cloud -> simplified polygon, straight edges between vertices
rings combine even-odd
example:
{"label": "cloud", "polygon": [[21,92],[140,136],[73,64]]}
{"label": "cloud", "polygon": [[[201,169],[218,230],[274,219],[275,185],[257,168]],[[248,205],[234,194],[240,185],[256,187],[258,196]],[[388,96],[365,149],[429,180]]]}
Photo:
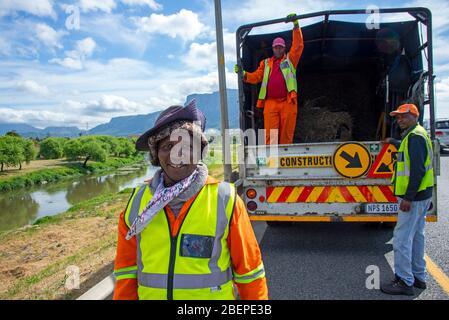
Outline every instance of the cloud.
{"label": "cloud", "polygon": [[66,57],[62,59],[56,58],[49,60],[50,63],[54,63],[62,66],[69,69],[80,70],[83,68],[83,65],[80,59],[76,59],[68,57]]}
{"label": "cloud", "polygon": [[128,47],[130,51],[130,55],[135,55],[140,56],[145,51],[150,39],[149,35],[138,30],[135,25],[135,21],[133,19],[129,19],[120,14],[102,14],[96,16],[95,19],[84,19],[80,26],[82,32],[86,32],[93,37],[102,39],[109,44],[119,45],[123,49]]}
{"label": "cloud", "polygon": [[[146,114],[160,110],[171,105],[184,103],[187,95],[194,93],[210,93],[218,90],[218,77],[216,69],[203,74],[194,71],[190,68],[181,68],[175,63],[167,66],[152,64],[147,61],[125,58],[121,58],[100,62],[95,60],[85,59],[83,68],[75,72],[68,72],[55,65],[45,65],[36,60],[28,61],[18,60],[0,61],[0,68],[2,72],[0,76],[0,107],[12,107],[16,110],[23,110],[23,114],[27,114],[30,125],[60,125],[63,118],[66,125],[84,125],[87,120],[90,126],[108,122],[111,117],[127,115]],[[44,97],[30,93],[17,94],[17,88],[12,88],[10,84],[32,79],[45,79],[45,86],[51,89],[51,93]],[[25,111],[30,109],[38,109],[52,112],[53,116],[37,118],[34,113],[30,114]],[[226,75],[228,88],[237,88],[237,76],[232,72],[227,72]],[[66,112],[65,118],[60,116]]]}
{"label": "cloud", "polygon": [[[29,19],[27,20],[18,18],[11,21],[7,19],[0,19],[0,56],[30,59],[37,58],[39,55],[39,49],[45,48],[48,44],[43,43],[36,33],[38,29],[37,24]],[[45,42],[48,37],[44,37],[45,33],[43,30],[42,37]],[[54,46],[50,44],[50,49],[54,51]],[[57,32],[53,30],[56,34],[58,36]],[[60,44],[58,39],[57,43]]]}
{"label": "cloud", "polygon": [[80,6],[82,11],[84,12],[95,11],[102,11],[107,13],[111,13],[113,9],[117,8],[116,7],[116,4],[114,0],[80,0],[79,5]]}
{"label": "cloud", "polygon": [[0,17],[3,16],[8,15],[15,12],[20,12],[18,11],[24,12],[41,17],[49,16],[56,20],[56,14],[53,8],[53,1],[49,0],[35,0],[31,1],[27,0],[2,0],[0,3]]}
{"label": "cloud", "polygon": [[9,41],[2,37],[0,37],[0,56],[6,56],[11,54],[12,50],[12,49],[11,45]]}
{"label": "cloud", "polygon": [[[205,75],[193,76],[184,79],[180,81],[176,84],[177,90],[181,96],[186,96],[193,93],[211,93],[219,90],[219,86],[218,79],[218,71],[214,70]],[[227,89],[233,89],[237,88],[237,76],[232,72],[226,69],[225,72]]]}
{"label": "cloud", "polygon": [[58,113],[41,110],[28,110],[9,108],[0,108],[0,118],[7,123],[25,123],[32,124],[37,126],[51,122],[55,119],[61,119],[58,117],[64,115]]}
{"label": "cloud", "polygon": [[88,38],[84,38],[83,40],[77,41],[76,46],[76,51],[82,56],[87,57],[91,56],[91,55],[94,50],[96,46],[96,42],[90,37],[86,37]]}
{"label": "cloud", "polygon": [[15,88],[21,91],[29,93],[36,95],[44,96],[48,96],[50,93],[49,89],[45,86],[44,85],[40,85],[36,82],[32,80],[24,80],[26,81],[21,81],[16,83]]}
{"label": "cloud", "polygon": [[55,47],[59,49],[63,48],[62,44],[60,42],[61,38],[68,33],[64,31],[57,31],[55,30],[51,27],[44,23],[39,23],[35,25],[35,33],[37,37],[37,38],[41,43],[50,48],[54,48]]}
{"label": "cloud", "polygon": [[436,117],[439,118],[449,118],[449,76],[444,78],[443,78],[435,83],[436,110]]}
{"label": "cloud", "polygon": [[[188,53],[182,57],[182,61],[188,66],[196,70],[209,70],[217,68],[217,50],[216,41],[211,42],[202,44],[195,42],[190,44]],[[235,37],[234,33],[230,33],[225,30],[224,29],[223,36],[225,59],[226,62],[235,62],[236,60]]]}
{"label": "cloud", "polygon": [[449,8],[448,4],[446,0],[416,0],[408,3],[404,4],[405,7],[426,7],[430,9],[432,13],[432,28],[434,33],[440,33],[449,30],[449,22],[448,18],[449,14]]}
{"label": "cloud", "polygon": [[[116,9],[117,5],[115,0],[80,0],[79,5],[83,12],[87,12],[94,11],[94,12],[99,11],[110,13],[115,9]],[[163,6],[154,0],[118,0],[126,5],[131,6],[147,6],[156,11],[162,10]]]}
{"label": "cloud", "polygon": [[156,11],[162,10],[163,8],[163,6],[154,0],[121,0],[121,2],[127,5],[132,6],[136,5],[141,6],[147,5],[148,6],[152,9]]}
{"label": "cloud", "polygon": [[[11,108],[0,108],[0,119],[7,123],[23,123],[30,124],[38,128],[44,128],[50,126],[76,126],[79,128],[85,128],[86,123],[93,124],[99,124],[98,119],[88,116],[84,116],[74,112],[68,112],[69,108],[61,111],[34,110]],[[106,122],[106,119],[102,120]]]}
{"label": "cloud", "polygon": [[185,41],[189,41],[193,40],[203,32],[204,32],[208,29],[204,24],[199,21],[198,14],[186,9],[182,9],[177,13],[170,15],[157,14],[153,13],[149,17],[135,18],[135,23],[138,25],[139,31],[145,32],[151,34],[160,34],[167,35],[172,38],[180,38]]}
{"label": "cloud", "polygon": [[51,63],[55,63],[70,69],[81,70],[83,67],[85,59],[91,56],[93,52],[96,47],[96,42],[90,37],[86,38],[76,42],[74,50],[65,52],[66,56],[64,59],[60,59],[56,58],[49,61]]}
{"label": "cloud", "polygon": [[[338,7],[345,7],[344,2],[340,2],[329,0],[316,1],[314,0],[302,0],[298,6],[298,2],[287,0],[277,0],[274,4],[273,0],[242,0],[238,1],[231,1],[223,4],[223,21],[232,21],[238,24],[245,24],[262,21],[275,19],[285,17],[290,13],[294,13],[301,14],[321,11],[324,10],[334,9]],[[285,24],[283,23],[270,26],[255,28],[253,33],[262,33],[284,30],[287,28],[291,28],[291,24]],[[311,21],[315,22],[324,20],[321,16],[319,19],[310,19],[301,21],[301,25],[305,25]],[[348,7],[352,7],[352,3]]]}
{"label": "cloud", "polygon": [[110,95],[102,95],[100,99],[95,101],[90,101],[86,104],[83,113],[90,115],[99,115],[106,114],[109,118],[111,115],[126,114],[135,114],[144,111],[146,106],[143,104],[132,101],[120,96]]}
{"label": "cloud", "polygon": [[449,63],[449,37],[437,35],[433,37],[434,42],[433,43],[433,49],[434,63],[441,64],[445,63]]}

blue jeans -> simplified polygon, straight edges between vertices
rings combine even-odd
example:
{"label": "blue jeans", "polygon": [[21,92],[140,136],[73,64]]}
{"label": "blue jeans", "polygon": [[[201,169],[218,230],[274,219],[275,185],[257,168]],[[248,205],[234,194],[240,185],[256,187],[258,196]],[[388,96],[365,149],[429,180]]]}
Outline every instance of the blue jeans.
{"label": "blue jeans", "polygon": [[[403,280],[409,286],[413,285],[415,276],[419,280],[426,281],[426,263],[424,257],[425,238],[424,234],[425,220],[426,213],[430,205],[431,199],[411,202],[411,208],[409,212],[399,211],[397,224],[394,230],[393,246],[394,252],[394,264],[395,274]],[[402,199],[398,198],[399,204]]]}

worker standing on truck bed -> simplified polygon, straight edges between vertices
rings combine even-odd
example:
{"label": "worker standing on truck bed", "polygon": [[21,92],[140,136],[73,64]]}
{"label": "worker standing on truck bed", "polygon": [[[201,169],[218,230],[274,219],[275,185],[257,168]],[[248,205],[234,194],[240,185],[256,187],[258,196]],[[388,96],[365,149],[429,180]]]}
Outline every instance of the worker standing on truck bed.
{"label": "worker standing on truck bed", "polygon": [[[292,47],[287,54],[285,40],[279,37],[274,39],[272,45],[273,53],[273,57],[265,59],[261,61],[257,70],[253,72],[249,72],[243,71],[243,81],[252,84],[257,84],[262,82],[257,103],[257,108],[264,108],[265,144],[289,144],[293,143],[294,132],[296,127],[297,107],[297,90],[296,68],[304,48],[303,36],[297,18],[294,22]],[[270,129],[278,130],[278,135],[279,139],[270,136]],[[292,19],[297,14],[289,14],[286,19]],[[238,74],[239,68],[237,64],[234,69]]]}
{"label": "worker standing on truck bed", "polygon": [[261,253],[244,204],[233,184],[219,181],[208,175],[208,167],[200,161],[201,155],[207,153],[208,141],[204,134],[206,119],[194,102],[184,106],[172,106],[161,112],[153,127],[138,138],[135,149],[149,152],[151,164],[160,168],[149,182],[135,189],[126,208],[120,215],[118,226],[118,240],[114,271],[116,278],[114,299],[188,300],[192,299],[209,300],[231,300],[236,298],[235,286],[242,300],[269,299]]}
{"label": "worker standing on truck bed", "polygon": [[393,242],[395,279],[390,283],[382,285],[381,289],[384,293],[398,295],[414,295],[414,287],[421,289],[426,289],[426,263],[424,257],[425,239],[424,235],[425,217],[431,203],[434,182],[433,157],[432,143],[426,131],[418,122],[419,112],[416,106],[412,104],[404,104],[389,114],[395,117],[398,124],[402,131],[402,142],[389,138],[385,139],[385,143],[392,143],[399,146],[393,181],[395,195],[400,199],[400,205],[397,224],[395,228]]}

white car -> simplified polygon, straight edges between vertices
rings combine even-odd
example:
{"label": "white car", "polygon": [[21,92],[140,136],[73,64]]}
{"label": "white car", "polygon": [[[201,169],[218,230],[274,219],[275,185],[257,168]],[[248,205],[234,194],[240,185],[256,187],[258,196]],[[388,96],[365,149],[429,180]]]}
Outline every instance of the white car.
{"label": "white car", "polygon": [[437,119],[435,123],[435,133],[440,143],[441,150],[442,152],[445,148],[449,148],[449,118],[447,119]]}

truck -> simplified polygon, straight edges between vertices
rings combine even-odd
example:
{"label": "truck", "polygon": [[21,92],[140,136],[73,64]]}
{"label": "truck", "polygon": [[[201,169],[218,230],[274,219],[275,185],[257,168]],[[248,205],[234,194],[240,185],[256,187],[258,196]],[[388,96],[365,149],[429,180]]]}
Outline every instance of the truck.
{"label": "truck", "polygon": [[[423,125],[424,115],[428,113],[429,131],[433,146],[433,163],[435,175],[440,173],[440,148],[435,133],[434,80],[432,46],[432,15],[429,9],[421,7],[379,9],[374,11],[360,10],[333,10],[297,15],[292,18],[284,18],[242,25],[236,30],[236,49],[238,66],[239,120],[241,132],[241,157],[236,185],[252,221],[266,221],[270,227],[287,222],[360,222],[394,224],[397,220],[399,205],[391,183],[397,151],[393,145],[382,143],[386,137],[400,138],[399,127],[388,114],[402,103],[414,103],[420,110],[419,122]],[[263,129],[263,111],[256,106],[260,85],[253,85],[243,82],[242,70],[254,71],[262,60],[272,55],[271,43],[275,37],[286,39],[288,53],[292,40],[292,30],[263,34],[251,33],[258,28],[289,22],[299,19],[304,39],[304,49],[297,67],[298,99],[297,124],[293,144],[266,146],[262,135],[246,133]],[[427,222],[437,222],[437,187],[435,178],[433,198],[426,217]],[[302,26],[306,19],[319,20],[314,23]],[[370,19],[370,13],[381,18],[380,22]],[[367,21],[360,22],[355,18],[364,16]]]}

